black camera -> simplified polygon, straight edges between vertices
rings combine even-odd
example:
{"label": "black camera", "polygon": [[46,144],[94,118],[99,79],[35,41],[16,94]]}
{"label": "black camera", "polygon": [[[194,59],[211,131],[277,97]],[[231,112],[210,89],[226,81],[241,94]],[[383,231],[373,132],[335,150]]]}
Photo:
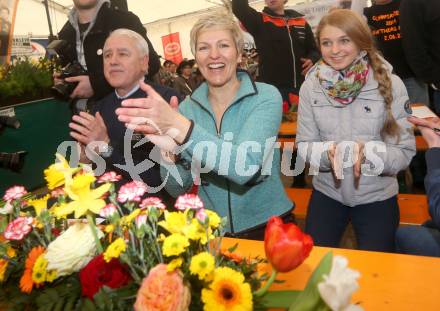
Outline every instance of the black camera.
{"label": "black camera", "polygon": [[0,168],[3,168],[11,170],[15,172],[20,172],[23,167],[24,163],[24,159],[27,153],[26,151],[20,151],[18,152],[10,153],[0,152]]}
{"label": "black camera", "polygon": [[[71,82],[63,81],[62,83],[56,84],[51,88],[53,95],[57,98],[64,100],[69,100],[71,94],[78,84],[78,82]],[[63,79],[83,75],[87,75],[87,72],[83,68],[78,62],[73,62],[62,68],[60,75],[60,79]]]}
{"label": "black camera", "polygon": [[[57,54],[60,64],[65,66],[61,70],[59,78],[62,79],[78,76],[89,74],[87,72],[78,61],[74,60],[74,57],[72,53],[73,49],[69,43],[65,40],[53,40],[47,47],[48,52],[51,54]],[[70,99],[70,95],[77,86],[78,82],[70,82],[62,81],[64,82],[54,85],[51,89],[53,94],[56,98],[67,101]]]}

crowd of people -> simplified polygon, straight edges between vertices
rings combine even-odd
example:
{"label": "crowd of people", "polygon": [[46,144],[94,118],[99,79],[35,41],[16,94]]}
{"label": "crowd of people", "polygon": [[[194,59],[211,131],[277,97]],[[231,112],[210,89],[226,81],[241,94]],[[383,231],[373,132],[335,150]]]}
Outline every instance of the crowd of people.
{"label": "crowd of people", "polygon": [[[178,65],[167,59],[162,65],[139,19],[132,13],[111,9],[108,0],[73,0],[74,6],[59,37],[72,43],[72,60],[78,61],[89,74],[65,79],[78,84],[70,97],[94,99],[93,105],[71,118],[71,136],[79,143],[82,162],[105,161],[108,169],[117,170],[127,179],[140,179],[150,187],[152,194],[165,199],[195,190],[206,206],[227,218],[227,235],[262,240],[267,219],[273,215],[281,216],[285,222],[295,222],[294,207],[286,195],[280,176],[280,153],[276,140],[282,116],[283,102],[298,106],[297,135],[298,155],[309,164],[314,181],[304,230],[312,236],[316,245],[338,247],[348,222],[353,224],[358,249],[392,252],[396,251],[425,255],[440,256],[440,171],[439,166],[440,120],[411,117],[411,103],[430,105],[429,88],[435,105],[439,99],[440,42],[429,34],[438,30],[438,11],[423,6],[439,6],[438,1],[418,0],[377,0],[360,15],[347,9],[332,9],[321,20],[314,35],[304,16],[296,11],[285,9],[286,0],[265,0],[266,6],[262,12],[255,11],[246,0],[232,0],[230,5],[226,1],[224,11],[207,14],[199,19],[190,31],[190,47],[195,59],[185,59]],[[427,153],[428,171],[426,184],[432,221],[419,228],[399,228],[398,185],[396,174],[407,168],[416,152],[413,126],[418,127],[430,147]],[[256,49],[245,52],[243,34],[233,14],[255,39]],[[407,47],[416,21],[419,28],[419,54]],[[54,74],[54,83],[61,83],[60,75]],[[410,9],[417,19],[407,16]],[[127,149],[131,158],[127,161]]]}

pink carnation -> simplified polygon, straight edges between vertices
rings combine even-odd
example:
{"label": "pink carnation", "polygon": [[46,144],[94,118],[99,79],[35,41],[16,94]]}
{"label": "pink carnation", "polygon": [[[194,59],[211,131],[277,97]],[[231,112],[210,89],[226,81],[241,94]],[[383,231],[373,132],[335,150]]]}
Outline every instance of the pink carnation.
{"label": "pink carnation", "polygon": [[170,272],[167,271],[167,264],[160,264],[151,269],[147,276],[143,281],[138,291],[136,301],[134,307],[134,311],[160,310],[179,311],[188,310],[190,304],[191,298],[190,292],[188,287],[184,285],[183,279],[181,273],[177,270]]}
{"label": "pink carnation", "polygon": [[27,193],[26,189],[22,186],[14,186],[6,190],[6,192],[3,198],[5,201],[9,201],[19,199]]}
{"label": "pink carnation", "polygon": [[115,172],[113,171],[109,171],[111,172],[107,172],[100,176],[97,181],[98,183],[115,182],[120,181],[122,177]]}
{"label": "pink carnation", "polygon": [[117,209],[115,205],[111,203],[110,203],[105,206],[99,211],[99,215],[104,218],[108,218],[110,217],[117,212]]}
{"label": "pink carnation", "polygon": [[198,210],[197,210],[196,214],[196,218],[200,223],[205,224],[206,220],[208,219],[208,215],[205,210],[206,209],[202,208]]}
{"label": "pink carnation", "polygon": [[60,197],[61,196],[65,195],[65,192],[63,188],[62,187],[58,187],[51,191],[51,197],[56,198]]}
{"label": "pink carnation", "polygon": [[161,199],[157,197],[147,197],[149,198],[145,198],[140,205],[141,210],[142,209],[146,209],[150,207],[154,207],[161,210],[165,210],[166,208]]}
{"label": "pink carnation", "polygon": [[4,232],[4,238],[8,240],[22,240],[26,234],[27,235],[32,229],[31,225],[33,221],[33,217],[18,217],[18,218],[9,223]]}
{"label": "pink carnation", "polygon": [[179,210],[184,211],[188,209],[200,209],[204,207],[203,203],[197,195],[193,194],[186,194],[179,196],[175,204],[175,208]]}
{"label": "pink carnation", "polygon": [[147,220],[147,215],[145,214],[141,214],[137,216],[136,215],[135,221],[136,227],[139,228],[143,225],[146,224]]}
{"label": "pink carnation", "polygon": [[117,199],[120,203],[124,203],[128,201],[133,201],[140,202],[141,200],[141,196],[145,194],[147,191],[147,185],[142,182],[138,181],[134,181],[124,184],[119,190]]}

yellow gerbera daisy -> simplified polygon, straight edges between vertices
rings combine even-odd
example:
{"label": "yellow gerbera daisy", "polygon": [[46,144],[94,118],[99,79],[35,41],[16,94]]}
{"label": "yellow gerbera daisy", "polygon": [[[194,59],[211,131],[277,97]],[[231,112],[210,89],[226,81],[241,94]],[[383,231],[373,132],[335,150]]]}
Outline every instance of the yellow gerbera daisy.
{"label": "yellow gerbera daisy", "polygon": [[170,272],[174,271],[175,269],[180,268],[183,262],[183,260],[180,256],[179,258],[174,259],[169,263],[168,263],[167,267],[167,271]]}
{"label": "yellow gerbera daisy", "polygon": [[126,244],[124,240],[122,238],[118,238],[111,244],[110,244],[106,250],[103,255],[106,262],[110,262],[112,258],[118,258],[122,252],[125,252],[126,248]]}
{"label": "yellow gerbera daisy", "polygon": [[162,247],[164,255],[169,257],[170,256],[177,256],[184,252],[185,250],[189,245],[189,241],[186,237],[181,234],[176,233],[170,235],[165,238],[164,243]]}
{"label": "yellow gerbera daisy", "polygon": [[111,184],[109,183],[105,184],[95,189],[90,189],[91,185],[96,179],[92,174],[82,174],[74,177],[70,185],[66,186],[65,190],[68,195],[73,201],[63,206],[58,207],[56,211],[56,216],[61,217],[74,212],[74,217],[79,218],[89,211],[98,214],[102,207],[106,206],[106,202],[100,197],[110,190]]}
{"label": "yellow gerbera daisy", "polygon": [[50,196],[51,195],[45,195],[45,196],[38,199],[29,200],[27,203],[29,206],[33,206],[37,216],[39,216],[40,215],[42,211],[47,209],[47,201],[49,200]]}
{"label": "yellow gerbera daisy", "polygon": [[214,270],[215,266],[215,260],[213,256],[209,253],[207,252],[202,252],[192,257],[190,265],[190,270],[191,274],[196,275],[197,275],[200,280],[207,280],[211,278],[211,275]]}
{"label": "yellow gerbera daisy", "polygon": [[210,210],[205,210],[206,214],[207,213],[209,221],[209,226],[213,229],[217,229],[221,222],[221,218],[218,215],[218,214]]}
{"label": "yellow gerbera daisy", "polygon": [[214,272],[214,277],[213,281],[208,289],[202,289],[202,300],[204,304],[204,310],[209,311],[251,311],[253,306],[251,289],[249,284],[244,282],[244,278],[243,274],[227,267],[219,267]]}
{"label": "yellow gerbera daisy", "polygon": [[36,284],[40,284],[46,281],[46,268],[48,263],[46,259],[44,258],[44,254],[43,252],[36,260],[32,270],[32,281]]}
{"label": "yellow gerbera daisy", "polygon": [[80,169],[78,168],[71,168],[67,161],[64,157],[57,153],[56,156],[58,162],[49,166],[44,172],[45,177],[49,189],[52,190],[58,187],[69,183],[74,173]]}
{"label": "yellow gerbera daisy", "polygon": [[57,278],[57,272],[56,270],[53,270],[49,271],[45,271],[47,272],[46,275],[46,281],[51,283],[52,282]]}

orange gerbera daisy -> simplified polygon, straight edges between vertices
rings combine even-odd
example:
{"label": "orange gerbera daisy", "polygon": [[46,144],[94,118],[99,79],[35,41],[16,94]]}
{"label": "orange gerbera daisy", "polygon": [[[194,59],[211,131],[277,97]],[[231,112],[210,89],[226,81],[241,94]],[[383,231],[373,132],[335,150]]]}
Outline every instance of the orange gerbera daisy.
{"label": "orange gerbera daisy", "polygon": [[45,249],[45,248],[41,246],[39,246],[32,248],[32,249],[29,253],[25,262],[25,269],[23,274],[20,280],[20,287],[21,291],[25,293],[29,293],[32,291],[34,283],[32,279],[32,275],[33,267],[36,261],[40,255],[44,253]]}
{"label": "orange gerbera daisy", "polygon": [[243,260],[244,259],[241,255],[234,252],[231,252],[227,249],[221,249],[221,254],[231,260],[237,263],[241,263]]}

